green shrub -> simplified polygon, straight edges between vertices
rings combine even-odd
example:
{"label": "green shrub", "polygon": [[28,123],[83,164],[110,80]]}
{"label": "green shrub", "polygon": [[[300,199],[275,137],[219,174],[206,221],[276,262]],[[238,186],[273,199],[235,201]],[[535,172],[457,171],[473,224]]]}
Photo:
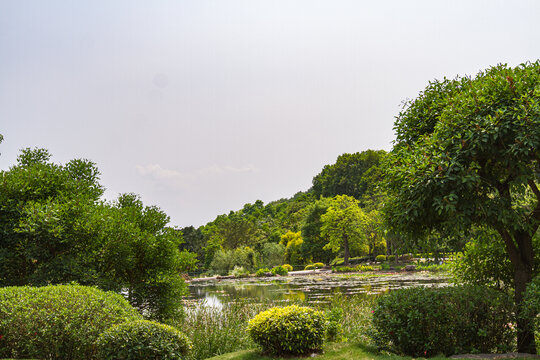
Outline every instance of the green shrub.
{"label": "green shrub", "polygon": [[128,321],[132,321],[142,319],[139,314],[121,295],[110,292],[104,292],[94,288],[75,285],[60,285],[41,287],[8,287],[0,289],[0,333],[2,337],[0,344],[0,358],[77,359],[93,359],[95,355],[94,342],[102,332],[113,325]]}
{"label": "green shrub", "polygon": [[244,269],[244,267],[240,266],[235,266],[233,270],[231,271],[231,275],[235,276],[236,277],[246,277],[250,275],[250,274],[249,270]]}
{"label": "green shrub", "polygon": [[286,270],[283,266],[276,266],[271,269],[271,273],[274,275],[278,275],[285,276],[288,274],[287,268]]}
{"label": "green shrub", "polygon": [[344,266],[341,266],[337,267],[333,267],[332,270],[334,272],[355,272],[357,271],[356,267]]}
{"label": "green shrub", "polygon": [[294,305],[286,307],[275,307],[260,313],[249,321],[247,330],[254,341],[262,347],[264,352],[279,355],[296,355],[307,354],[311,352],[317,352],[321,350],[326,333],[327,321],[324,313],[309,308]]}
{"label": "green shrub", "polygon": [[114,360],[118,359],[129,360],[144,360],[149,359],[174,360],[181,359],[190,349],[192,345],[187,336],[174,327],[147,320],[138,321],[120,324],[113,327],[101,334],[96,343],[98,359],[103,360]]}
{"label": "green shrub", "polygon": [[372,271],[375,269],[372,266],[368,265],[359,265],[355,267],[356,271]]}
{"label": "green shrub", "polygon": [[261,268],[257,270],[255,275],[258,277],[262,277],[266,276],[267,273],[270,273],[270,269],[266,268]]}
{"label": "green shrub", "polygon": [[508,296],[503,293],[488,288],[467,286],[462,287],[434,288],[413,288],[396,290],[387,294],[379,299],[373,315],[374,332],[373,337],[377,346],[412,356],[431,356],[441,353],[448,355],[475,352],[487,353],[497,351],[509,351],[514,334],[512,329],[513,317],[513,305]]}
{"label": "green shrub", "polygon": [[326,311],[327,325],[327,332],[326,337],[329,341],[338,342],[342,340],[343,336],[342,322],[344,313],[343,308],[339,307],[332,307]]}
{"label": "green shrub", "polygon": [[388,255],[387,258],[388,261],[395,261],[396,257],[395,255]]}
{"label": "green shrub", "polygon": [[384,255],[378,255],[377,257],[376,255],[375,261],[379,262],[383,262],[386,261],[386,256]]}
{"label": "green shrub", "polygon": [[540,275],[537,275],[528,286],[524,296],[522,312],[521,312],[520,316],[525,319],[532,320],[534,328],[537,333],[540,332],[540,320],[539,316],[540,312]]}
{"label": "green shrub", "polygon": [[316,269],[314,265],[315,264],[309,264],[305,266],[304,270],[312,270]]}
{"label": "green shrub", "polygon": [[287,272],[289,272],[293,271],[293,266],[289,264],[285,264],[281,266],[287,270]]}

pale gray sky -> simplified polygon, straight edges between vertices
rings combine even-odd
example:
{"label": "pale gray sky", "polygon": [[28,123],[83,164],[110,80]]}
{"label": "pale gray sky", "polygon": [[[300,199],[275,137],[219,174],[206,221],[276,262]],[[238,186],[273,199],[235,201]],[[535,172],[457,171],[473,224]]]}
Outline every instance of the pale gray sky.
{"label": "pale gray sky", "polygon": [[254,200],[272,201],[309,188],[313,176],[344,152],[391,148],[393,122],[404,99],[415,97],[431,79],[475,73],[499,62],[515,65],[540,58],[540,0],[426,0],[422,1],[298,0],[168,0],[156,1],[112,0],[0,0],[0,132],[6,138],[0,146],[0,170],[12,166],[21,147],[45,147],[53,153],[53,160],[63,163],[74,158],[87,158],[98,164],[109,200],[121,192],[138,192],[147,205],[157,205],[170,215],[172,226],[202,225],[220,215]]}

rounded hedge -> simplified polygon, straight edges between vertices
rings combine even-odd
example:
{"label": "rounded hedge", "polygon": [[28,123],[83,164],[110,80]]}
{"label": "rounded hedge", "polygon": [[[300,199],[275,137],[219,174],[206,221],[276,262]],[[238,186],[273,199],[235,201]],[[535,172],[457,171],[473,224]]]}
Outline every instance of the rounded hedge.
{"label": "rounded hedge", "polygon": [[289,264],[285,264],[281,266],[289,272],[293,271],[293,266]]}
{"label": "rounded hedge", "polygon": [[172,360],[182,359],[192,347],[191,343],[187,336],[174,327],[147,320],[140,320],[138,321],[120,324],[113,327],[104,332],[98,339],[96,344],[98,359],[103,360],[114,360],[118,359],[127,360],[145,360],[149,359]]}
{"label": "rounded hedge", "polygon": [[274,275],[279,275],[284,276],[288,275],[288,270],[284,267],[280,265],[278,266],[276,266],[271,269],[271,273]]}
{"label": "rounded hedge", "polygon": [[326,334],[327,322],[326,316],[322,312],[306,307],[300,307],[296,305],[284,307],[275,307],[260,313],[250,320],[248,324],[247,330],[252,339],[263,348],[263,352],[278,355],[301,355],[321,351]]}
{"label": "rounded hedge", "polygon": [[141,320],[141,316],[121,295],[110,292],[104,292],[95,288],[76,285],[58,285],[42,287],[12,287],[0,288],[0,358],[29,358],[52,359],[94,359],[95,353],[94,343],[102,332],[113,325],[127,321]]}
{"label": "rounded hedge", "polygon": [[510,298],[504,293],[491,289],[476,286],[459,286],[442,288],[411,288],[392,291],[379,299],[373,314],[374,333],[373,338],[379,347],[389,349],[395,352],[416,357],[432,356],[442,353],[447,356],[455,354],[505,352],[511,349],[513,340],[514,306]]}
{"label": "rounded hedge", "polygon": [[382,262],[386,261],[387,258],[386,255],[377,255],[375,259],[376,262]]}

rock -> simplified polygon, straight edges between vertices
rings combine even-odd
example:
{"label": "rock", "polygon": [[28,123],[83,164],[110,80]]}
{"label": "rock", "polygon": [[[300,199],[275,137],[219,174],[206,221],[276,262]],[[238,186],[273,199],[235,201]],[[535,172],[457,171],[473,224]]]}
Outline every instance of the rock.
{"label": "rock", "polygon": [[414,265],[406,265],[404,269],[406,271],[412,271],[416,270],[416,266]]}

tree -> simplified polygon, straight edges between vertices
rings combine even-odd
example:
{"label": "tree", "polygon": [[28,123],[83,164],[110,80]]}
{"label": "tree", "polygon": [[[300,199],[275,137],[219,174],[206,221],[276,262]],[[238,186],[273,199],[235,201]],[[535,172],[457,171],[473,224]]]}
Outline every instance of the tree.
{"label": "tree", "polygon": [[294,267],[297,267],[302,264],[302,260],[300,253],[300,248],[303,242],[302,236],[300,231],[296,232],[289,231],[281,236],[281,240],[280,244],[286,246],[285,258],[288,263]]}
{"label": "tree", "polygon": [[365,241],[365,235],[362,229],[362,224],[365,220],[365,216],[358,205],[359,201],[350,196],[344,195],[338,195],[331,200],[329,208],[321,218],[322,224],[321,231],[321,235],[328,239],[328,243],[323,248],[337,252],[343,249],[344,255],[344,265],[349,265],[350,250],[352,246],[356,246]]}
{"label": "tree", "polygon": [[[397,137],[387,165],[387,186],[389,197],[385,207],[386,219],[396,230],[412,234],[424,234],[435,228],[443,233],[467,229],[471,226],[488,227],[496,231],[513,266],[513,282],[516,303],[520,305],[527,285],[533,276],[535,254],[532,239],[540,226],[540,166],[540,62],[534,62],[511,68],[500,64],[474,76],[432,82],[417,98],[407,103],[395,122]],[[532,353],[536,351],[533,333],[528,320],[518,317],[518,351]]]}
{"label": "tree", "polygon": [[122,194],[115,203],[109,204],[99,200],[104,190],[99,183],[99,172],[94,164],[87,160],[76,159],[62,165],[51,162],[49,151],[42,149],[24,149],[18,158],[18,162],[7,171],[0,171],[0,286],[34,285],[38,286],[76,281],[83,285],[94,285],[106,290],[126,292],[131,303],[152,317],[162,318],[178,314],[179,300],[185,285],[179,273],[193,262],[193,256],[178,251],[179,244],[182,240],[181,233],[166,226],[170,218],[157,207],[143,205],[138,196],[133,194]]}
{"label": "tree", "polygon": [[348,195],[360,200],[369,185],[363,177],[364,173],[373,166],[377,166],[386,153],[384,150],[368,150],[361,153],[348,154],[348,153],[343,154],[338,157],[335,164],[325,166],[321,172],[313,178],[313,183],[312,190],[317,200],[320,196],[327,197],[333,197],[337,195]]}
{"label": "tree", "polygon": [[324,249],[324,246],[329,242],[325,238],[321,236],[321,229],[323,224],[321,218],[326,212],[330,204],[330,199],[322,198],[311,205],[308,209],[308,213],[301,231],[303,240],[300,250],[301,256],[308,261],[317,262],[321,262],[328,264],[334,256],[330,249]]}

